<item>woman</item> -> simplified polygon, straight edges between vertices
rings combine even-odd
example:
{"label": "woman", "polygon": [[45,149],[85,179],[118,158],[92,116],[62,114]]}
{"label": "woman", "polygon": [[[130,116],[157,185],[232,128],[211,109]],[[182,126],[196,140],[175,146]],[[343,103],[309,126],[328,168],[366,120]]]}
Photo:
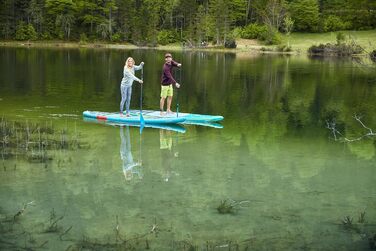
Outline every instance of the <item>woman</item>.
{"label": "woman", "polygon": [[134,80],[138,81],[142,85],[143,81],[135,76],[135,70],[139,70],[143,68],[144,62],[141,62],[139,66],[135,65],[135,61],[132,57],[128,57],[125,63],[124,69],[123,72],[123,77],[121,83],[121,87],[120,85],[122,100],[121,98],[120,109],[120,115],[123,115],[123,111],[124,103],[126,103],[126,116],[130,116],[129,110],[131,98],[132,90],[132,85]]}

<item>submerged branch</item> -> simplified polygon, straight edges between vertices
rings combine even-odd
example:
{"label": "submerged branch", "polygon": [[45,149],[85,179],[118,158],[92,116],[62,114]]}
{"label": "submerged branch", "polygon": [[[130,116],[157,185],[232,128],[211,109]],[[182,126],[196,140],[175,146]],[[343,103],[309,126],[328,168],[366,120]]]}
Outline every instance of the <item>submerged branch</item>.
{"label": "submerged branch", "polygon": [[328,128],[332,133],[335,141],[352,142],[359,141],[363,139],[363,138],[376,136],[376,134],[372,129],[368,127],[362,122],[361,118],[362,117],[355,114],[354,117],[354,119],[358,121],[364,129],[365,129],[369,132],[355,138],[348,138],[341,133],[341,132],[336,129],[336,123],[335,121],[329,122],[327,119],[326,124],[327,124],[326,128]]}
{"label": "submerged branch", "polygon": [[32,205],[34,202],[34,201],[30,201],[32,202],[25,203],[22,209],[21,209],[14,215],[13,219],[16,220],[16,218],[22,215],[26,209],[28,205]]}

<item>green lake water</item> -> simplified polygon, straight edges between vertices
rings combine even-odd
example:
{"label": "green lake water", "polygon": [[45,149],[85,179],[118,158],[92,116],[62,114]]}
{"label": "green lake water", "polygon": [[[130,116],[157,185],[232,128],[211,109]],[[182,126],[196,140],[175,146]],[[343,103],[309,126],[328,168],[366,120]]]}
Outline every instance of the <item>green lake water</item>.
{"label": "green lake water", "polygon": [[[180,110],[185,112],[223,115],[222,129],[189,125],[180,126],[186,133],[145,127],[141,135],[138,127],[124,127],[82,120],[84,110],[118,111],[120,99],[119,87],[125,59],[130,56],[145,62],[143,109],[159,109],[160,80],[164,51],[146,50],[58,49],[0,48],[0,114],[1,118],[0,211],[0,250],[17,250],[31,248],[35,250],[102,250],[145,250],[369,250],[369,239],[376,235],[376,135],[345,143],[344,139],[355,139],[370,132],[367,127],[376,131],[376,72],[374,67],[349,60],[311,59],[305,56],[278,56],[201,52],[174,52],[174,59],[183,65],[181,72],[175,72],[175,77],[182,85],[173,102],[173,109],[179,101]],[[140,108],[140,86],[134,82],[131,108]],[[232,213],[221,214],[217,209],[223,201],[234,205]],[[326,124],[336,121],[337,141]],[[27,129],[31,135],[26,145],[25,139]],[[352,222],[343,223],[348,215]],[[42,152],[46,158],[38,159]],[[50,142],[43,146],[39,142]],[[354,115],[362,117],[357,121]]]}

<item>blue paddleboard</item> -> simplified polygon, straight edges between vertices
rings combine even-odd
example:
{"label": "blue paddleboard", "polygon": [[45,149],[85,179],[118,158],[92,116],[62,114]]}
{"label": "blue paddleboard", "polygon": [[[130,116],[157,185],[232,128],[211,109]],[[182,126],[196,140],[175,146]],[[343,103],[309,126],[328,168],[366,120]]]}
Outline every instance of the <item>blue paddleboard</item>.
{"label": "blue paddleboard", "polygon": [[[84,111],[83,114],[84,117],[89,118],[111,122],[118,123],[127,123],[140,124],[140,110],[130,110],[130,116],[126,116],[125,114],[105,112],[93,111]],[[182,116],[177,117],[176,114],[167,114],[161,115],[159,111],[143,111],[142,113],[144,120],[144,124],[174,124],[183,122],[186,120],[185,117],[180,117]]]}

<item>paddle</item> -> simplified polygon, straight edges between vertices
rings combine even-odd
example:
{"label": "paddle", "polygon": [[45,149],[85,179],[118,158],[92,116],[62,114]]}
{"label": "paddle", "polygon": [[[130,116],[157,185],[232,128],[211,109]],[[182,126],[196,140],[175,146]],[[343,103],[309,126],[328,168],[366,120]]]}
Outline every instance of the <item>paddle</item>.
{"label": "paddle", "polygon": [[[141,88],[140,93],[141,91],[140,98],[140,133],[142,133],[143,128],[145,124],[145,123],[142,113],[142,105],[143,89],[143,83],[141,84]],[[142,65],[141,74],[141,79],[143,82],[143,67]]]}
{"label": "paddle", "polygon": [[[176,108],[177,118],[179,115],[179,94],[178,89],[180,88],[176,88],[176,97],[177,101]],[[181,69],[179,69],[179,84],[181,84]]]}

